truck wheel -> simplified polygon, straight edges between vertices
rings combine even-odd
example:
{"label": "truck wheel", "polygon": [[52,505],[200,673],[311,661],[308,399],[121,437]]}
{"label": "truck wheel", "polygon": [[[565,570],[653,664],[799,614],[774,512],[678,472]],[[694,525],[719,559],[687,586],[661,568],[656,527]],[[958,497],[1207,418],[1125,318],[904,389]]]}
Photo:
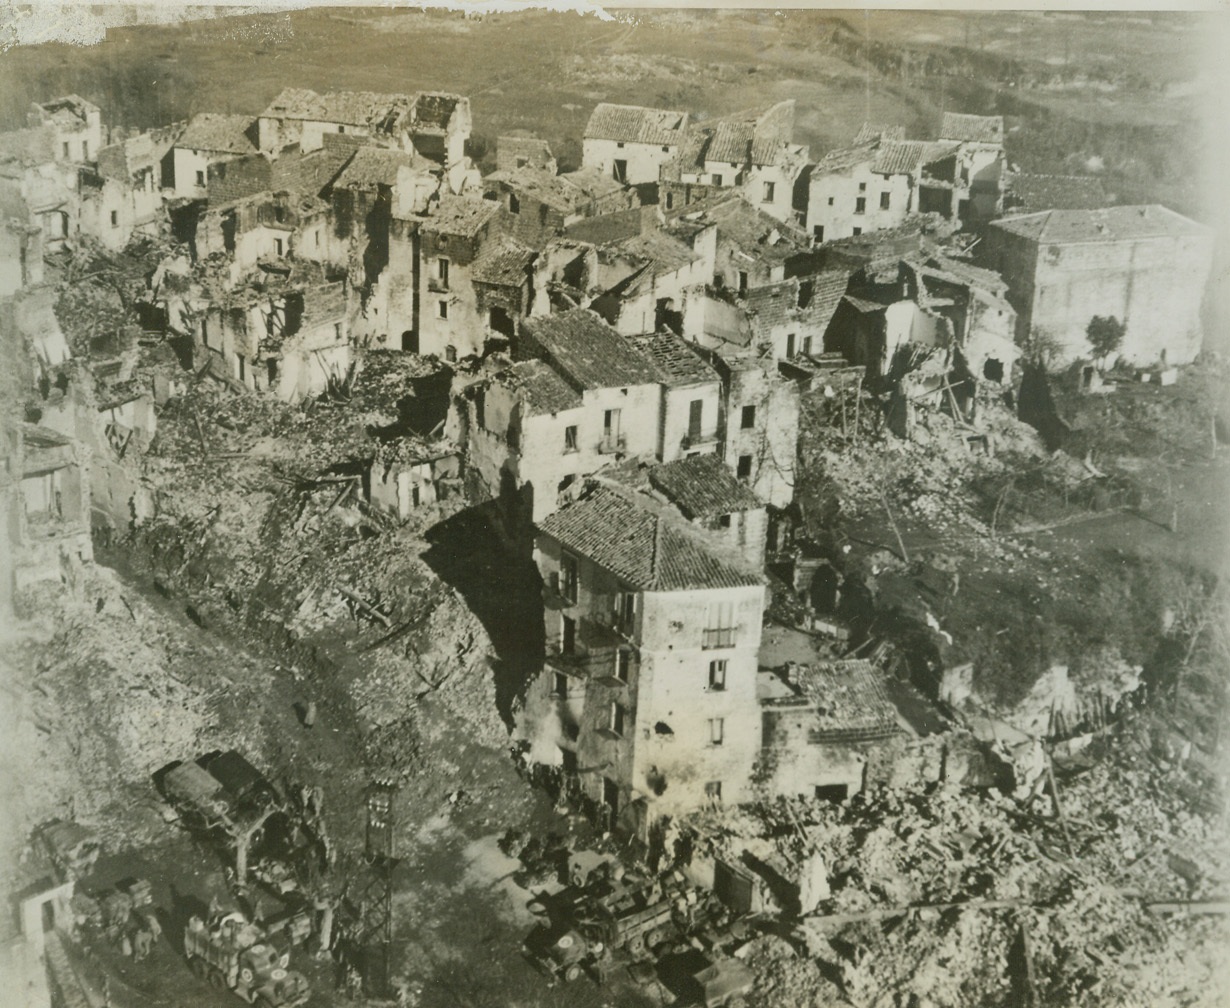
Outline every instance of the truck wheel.
{"label": "truck wheel", "polygon": [[566,968],[563,976],[565,981],[569,982],[573,982],[580,978],[582,974],[582,968],[577,964],[572,964]]}
{"label": "truck wheel", "polygon": [[216,969],[210,971],[208,979],[209,985],[216,990],[223,990],[227,989],[226,979],[222,973]]}
{"label": "truck wheel", "polygon": [[189,965],[192,972],[197,978],[203,981],[208,980],[210,969],[203,959],[194,956],[189,959]]}

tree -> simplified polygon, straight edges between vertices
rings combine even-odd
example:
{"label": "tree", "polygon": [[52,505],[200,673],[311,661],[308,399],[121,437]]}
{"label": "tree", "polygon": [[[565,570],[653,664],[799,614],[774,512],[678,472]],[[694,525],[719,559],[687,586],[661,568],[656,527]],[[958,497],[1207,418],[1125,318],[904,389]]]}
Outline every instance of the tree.
{"label": "tree", "polygon": [[1054,369],[1063,357],[1063,344],[1059,337],[1049,328],[1041,326],[1034,326],[1020,343],[1025,364],[1034,366],[1045,373]]}
{"label": "tree", "polygon": [[1125,325],[1113,316],[1095,316],[1091,318],[1086,330],[1086,337],[1091,347],[1096,360],[1103,361],[1121,347],[1125,332]]}

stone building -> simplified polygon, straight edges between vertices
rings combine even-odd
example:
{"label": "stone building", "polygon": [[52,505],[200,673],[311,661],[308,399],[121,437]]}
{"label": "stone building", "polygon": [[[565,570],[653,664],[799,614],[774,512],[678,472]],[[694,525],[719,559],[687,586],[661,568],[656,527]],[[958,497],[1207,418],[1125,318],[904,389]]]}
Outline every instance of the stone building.
{"label": "stone building", "polygon": [[506,231],[535,248],[540,248],[550,239],[563,233],[565,229],[587,218],[634,209],[640,205],[636,191],[589,167],[558,176],[530,164],[518,168],[498,170],[482,179],[486,197],[499,201],[503,209],[501,225]]}
{"label": "stone building", "polygon": [[743,558],[649,497],[607,485],[592,485],[573,502],[539,523],[536,553],[545,587],[547,666],[527,705],[539,719],[523,727],[532,738],[531,759],[559,767],[580,794],[605,812],[611,825],[643,836],[653,821],[717,802],[738,802],[751,798],[750,776],[760,748],[760,719],[756,695],[757,661],[765,593],[763,575]]}
{"label": "stone building", "polygon": [[[952,203],[945,217],[957,217],[965,228],[980,227],[1000,212],[1002,201],[1002,178],[1005,169],[1004,142],[1004,121],[1002,116],[985,116],[946,112],[943,116],[939,133],[939,142],[956,144],[955,173],[952,179]],[[935,208],[923,205],[920,209],[927,211]]]}
{"label": "stone building", "polygon": [[77,95],[68,95],[42,103],[34,103],[27,118],[30,127],[48,127],[54,133],[54,155],[56,160],[76,164],[90,163],[96,159],[103,144],[103,133],[100,108]]}
{"label": "stone building", "polygon": [[529,167],[554,175],[557,173],[557,162],[547,141],[536,137],[507,135],[498,137],[496,143],[496,172],[504,172]]}
{"label": "stone building", "polygon": [[232,384],[256,391],[267,391],[290,403],[319,393],[345,377],[352,363],[352,349],[348,331],[345,282],[328,282],[315,269],[303,268],[291,275],[264,274],[235,289],[218,293],[204,309],[195,336],[195,351],[215,375]]}
{"label": "stone building", "polygon": [[582,166],[593,168],[623,184],[636,186],[649,185],[656,188],[662,167],[676,158],[686,137],[689,116],[685,112],[606,103],[600,103],[594,109],[583,133]]}
{"label": "stone building", "polygon": [[169,159],[164,164],[163,186],[171,190],[176,197],[188,199],[205,199],[208,194],[208,174],[210,166],[254,153],[257,148],[253,138],[255,134],[255,120],[248,116],[211,113],[200,113],[192,118],[174,143]]}
{"label": "stone building", "polygon": [[135,233],[154,233],[164,218],[162,192],[162,161],[169,153],[180,132],[179,127],[143,133],[109,144],[98,151],[96,168],[80,172],[80,229],[113,250],[123,248]]}
{"label": "stone building", "polygon": [[[17,210],[10,248],[18,259],[16,272],[29,276],[41,272],[41,265],[32,262],[34,247],[38,245],[41,255],[63,249],[79,230],[79,165],[56,158],[56,132],[51,125],[0,133],[0,185],[8,194],[8,200]],[[28,229],[32,223],[41,230],[41,236],[33,236]]]}
{"label": "stone building", "polygon": [[[506,340],[507,333],[498,333],[491,328],[492,314],[480,308],[473,269],[484,264],[483,253],[490,243],[504,240],[496,225],[498,205],[477,195],[445,195],[429,206],[429,213],[418,223],[417,312],[410,342],[403,337],[402,347],[423,354],[433,354],[449,362],[465,357],[482,355],[489,338],[495,334]],[[507,316],[507,304],[500,310]]]}
{"label": "stone building", "polygon": [[1157,204],[1087,210],[1052,210],[1000,219],[992,224],[980,248],[982,264],[999,272],[1008,283],[1008,299],[1017,312],[1016,340],[1022,344],[1038,333],[1058,342],[1057,366],[1088,355],[1086,329],[1093,316],[1112,316],[1126,325],[1120,358],[1137,365],[1190,363],[1202,346],[1201,305],[1211,269],[1213,236],[1210,229]]}
{"label": "stone building", "polygon": [[716,120],[691,123],[677,159],[667,166],[664,177],[670,185],[663,191],[672,194],[666,209],[675,209],[693,202],[689,187],[700,187],[697,192],[710,196],[713,190],[735,190],[749,203],[780,222],[801,223],[805,202],[798,185],[808,162],[808,148],[793,142],[795,102],[787,99],[766,109],[736,113]]}

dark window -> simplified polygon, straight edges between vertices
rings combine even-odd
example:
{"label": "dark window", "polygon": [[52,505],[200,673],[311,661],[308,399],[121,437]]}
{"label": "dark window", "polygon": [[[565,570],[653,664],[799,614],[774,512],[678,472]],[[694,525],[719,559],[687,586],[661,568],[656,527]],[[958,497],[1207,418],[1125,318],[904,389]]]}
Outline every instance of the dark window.
{"label": "dark window", "polygon": [[242,382],[246,380],[246,361],[244,355],[237,355],[238,378]]}
{"label": "dark window", "polygon": [[866,197],[858,197],[856,200],[855,214],[861,214],[865,213],[866,205]]}
{"label": "dark window", "polygon": [[63,153],[63,157],[67,160],[70,156],[70,147],[69,142],[65,141],[62,146]]}
{"label": "dark window", "polygon": [[722,785],[720,781],[714,781],[705,783],[705,794],[707,798],[714,802],[720,802],[722,797]]}
{"label": "dark window", "polygon": [[444,320],[448,319],[448,302],[445,300],[439,300],[437,303],[437,318]]}
{"label": "dark window", "polygon": [[813,241],[816,243],[822,243],[824,240],[824,225],[813,225]]}
{"label": "dark window", "polygon": [[730,528],[731,524],[731,514],[725,514],[719,516],[717,520],[717,524],[719,528],[726,529]]}
{"label": "dark window", "polygon": [[572,655],[575,653],[576,641],[576,624],[575,620],[567,616],[562,616],[562,631],[561,650],[564,655]]}
{"label": "dark window", "polygon": [[452,363],[456,361],[457,357],[457,352],[456,347],[450,344],[445,347],[445,358],[447,362]]}
{"label": "dark window", "polygon": [[716,186],[723,186],[723,174],[712,174],[712,184]]}
{"label": "dark window", "polygon": [[627,161],[622,159],[616,159],[613,164],[613,177],[617,182],[626,183],[627,179]]}
{"label": "dark window", "polygon": [[117,226],[118,222],[118,215],[117,211],[112,210],[110,213],[110,223],[112,227]]}
{"label": "dark window", "polygon": [[672,209],[674,204],[674,196],[673,192],[667,192],[665,195],[665,206],[667,210]]}
{"label": "dark window", "polygon": [[278,377],[278,362],[276,358],[268,358],[266,361],[267,377],[267,387],[272,388],[276,386]]}
{"label": "dark window", "polygon": [[748,273],[744,271],[738,271],[738,289],[741,294],[747,292],[749,280]]}
{"label": "dark window", "polygon": [[802,353],[805,355],[810,355],[812,351],[812,335],[805,335],[802,341]]}
{"label": "dark window", "polygon": [[205,173],[204,171],[196,171],[196,182],[197,186],[201,187],[205,186],[206,182]]}
{"label": "dark window", "polygon": [[346,131],[345,125],[338,125],[338,133],[343,135]]}
{"label": "dark window", "polygon": [[881,192],[880,197],[880,209],[886,210],[890,208],[891,196],[889,192]]}
{"label": "dark window", "polygon": [[724,718],[713,718],[709,720],[710,744],[714,746],[719,746],[723,744],[724,740]]}
{"label": "dark window", "polygon": [[835,197],[829,196],[826,203],[830,206],[833,206],[835,203]]}
{"label": "dark window", "polygon": [[577,602],[579,580],[577,558],[564,553],[561,557],[561,593],[564,598],[573,603]]}
{"label": "dark window", "polygon": [[862,231],[861,227],[854,227],[852,230],[852,235],[857,236],[861,235]]}
{"label": "dark window", "polygon": [[714,660],[709,663],[708,680],[708,689],[718,691],[725,690],[726,686],[727,660]]}
{"label": "dark window", "polygon": [[609,715],[609,730],[614,734],[618,736],[622,736],[625,728],[625,709],[622,704],[616,701],[611,703]]}
{"label": "dark window", "polygon": [[631,663],[631,652],[625,648],[617,649],[616,656],[616,666],[615,673],[617,678],[621,681],[626,683],[629,679]]}
{"label": "dark window", "polygon": [[441,256],[437,261],[437,277],[441,285],[447,289],[449,280],[449,272],[450,260]]}
{"label": "dark window", "polygon": [[280,238],[274,238],[275,254],[280,257],[284,254],[284,241]]}
{"label": "dark window", "polygon": [[786,343],[785,354],[787,358],[795,356],[796,344],[796,333],[788,333],[786,339]]}
{"label": "dark window", "polygon": [[763,195],[762,202],[773,202],[775,195],[775,183],[770,181],[764,182],[763,191]]}
{"label": "dark window", "polygon": [[814,791],[815,797],[820,800],[841,802],[845,800],[848,796],[849,786],[844,784],[816,785]]}
{"label": "dark window", "polygon": [[689,419],[688,434],[689,440],[695,441],[700,439],[702,430],[703,410],[703,400],[692,400],[689,405]]}
{"label": "dark window", "polygon": [[88,160],[89,156],[89,146],[87,141],[82,141],[82,153],[83,159]]}
{"label": "dark window", "polygon": [[753,459],[751,455],[740,455],[737,461],[737,468],[736,473],[738,478],[747,480],[751,476]]}
{"label": "dark window", "polygon": [[619,592],[616,597],[615,621],[618,629],[625,634],[631,634],[634,628],[636,595],[631,592]]}
{"label": "dark window", "polygon": [[568,692],[568,678],[566,674],[557,671],[554,675],[553,694],[564,698]]}
{"label": "dark window", "polygon": [[744,405],[741,410],[741,429],[752,429],[755,425],[756,409],[755,405]]}
{"label": "dark window", "polygon": [[564,448],[565,452],[574,452],[578,450],[577,437],[577,426],[571,425],[565,428]]}
{"label": "dark window", "polygon": [[866,182],[859,182],[859,192],[865,192],[867,187]]}
{"label": "dark window", "polygon": [[508,209],[511,214],[519,214],[520,208],[519,200],[515,194],[509,192],[508,199]]}

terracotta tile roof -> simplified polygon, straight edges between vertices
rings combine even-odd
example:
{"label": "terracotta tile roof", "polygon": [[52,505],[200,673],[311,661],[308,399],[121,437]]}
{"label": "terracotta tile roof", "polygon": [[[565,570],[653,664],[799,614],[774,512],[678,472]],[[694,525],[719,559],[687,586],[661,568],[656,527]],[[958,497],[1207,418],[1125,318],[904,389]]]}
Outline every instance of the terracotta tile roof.
{"label": "terracotta tile roof", "polygon": [[538,360],[529,360],[516,363],[492,379],[517,394],[531,415],[552,415],[563,411],[580,408],[582,404],[582,396],[545,362]]}
{"label": "terracotta tile roof", "polygon": [[651,263],[651,271],[655,276],[659,276],[676,272],[699,260],[699,256],[694,253],[689,246],[664,230],[655,230],[650,232],[632,236],[607,246],[611,251],[645,260]]}
{"label": "terracotta tile roof", "polygon": [[700,382],[717,382],[720,378],[711,365],[697,354],[688,343],[675,333],[668,331],[629,338],[631,343],[656,365],[661,382],[669,386],[691,385]]}
{"label": "terracotta tile roof", "polygon": [[1120,206],[1089,210],[1048,210],[1037,213],[1004,218],[992,222],[992,227],[1042,243],[1074,243],[1107,242],[1169,236],[1209,234],[1207,228],[1159,204],[1136,206]]}
{"label": "terracotta tile roof", "polygon": [[905,140],[905,127],[900,125],[889,125],[864,122],[854,140],[855,146],[878,140],[887,141],[900,141]]}
{"label": "terracotta tile roof", "polygon": [[984,116],[955,113],[944,113],[938,139],[998,144],[1002,144],[1004,137],[1004,116]]}
{"label": "terracotta tile roof", "polygon": [[850,147],[829,151],[817,162],[813,170],[813,177],[846,172],[857,166],[873,162],[877,156],[877,142],[873,141]]}
{"label": "terracotta tile roof", "polygon": [[793,670],[793,678],[799,690],[815,706],[815,720],[808,737],[814,741],[836,743],[882,739],[898,733],[896,709],[889,699],[883,684],[883,673],[870,661],[853,659],[798,666]]}
{"label": "terracotta tile roof", "polygon": [[516,193],[525,195],[565,214],[572,213],[584,198],[578,189],[563,177],[534,166],[528,166],[498,171],[486,176],[486,180],[503,184]]}
{"label": "terracotta tile roof", "polygon": [[1092,209],[1104,207],[1111,201],[1099,177],[1088,176],[1017,173],[1009,178],[1006,185],[1009,200],[1014,197],[1020,211],[1036,211],[1048,209]]}
{"label": "terracotta tile roof", "polygon": [[385,94],[356,91],[342,91],[320,94],[309,89],[285,88],[262,113],[262,117],[327,122],[348,125],[362,125],[371,128],[390,128],[409,113],[415,100],[407,94]]}
{"label": "terracotta tile roof", "polygon": [[684,458],[656,466],[648,471],[648,482],[671,501],[689,519],[697,518],[706,519],[732,513],[763,508],[764,504],[748,487],[735,478],[728,467],[713,453]]}
{"label": "terracotta tile roof", "polygon": [[595,313],[587,309],[575,309],[570,311],[527,321],[527,329],[532,341],[538,344],[543,353],[576,389],[592,389],[622,387],[655,383],[659,381],[659,370],[637,347]]}
{"label": "terracotta tile roof", "polygon": [[403,167],[425,171],[435,167],[434,163],[416,154],[390,149],[368,146],[362,146],[355,150],[353,155],[333,181],[335,187],[371,188],[381,185],[391,187],[396,185],[399,168]]}
{"label": "terracotta tile roof", "polygon": [[178,148],[218,152],[244,154],[254,152],[257,148],[247,134],[254,121],[251,117],[239,115],[200,113],[192,118],[175,144]]}
{"label": "terracotta tile roof", "polygon": [[917,174],[931,145],[926,141],[890,140],[880,143],[872,167],[873,172],[886,175],[903,174]]}
{"label": "terracotta tile roof", "polygon": [[499,210],[499,203],[476,196],[444,194],[440,196],[438,203],[423,225],[424,229],[437,233],[470,237],[477,234]]}
{"label": "terracotta tile roof", "polygon": [[533,137],[522,137],[502,136],[497,138],[497,169],[502,172],[528,166],[551,172],[555,171],[556,161],[546,140]]}
{"label": "terracotta tile roof", "polygon": [[591,167],[583,167],[571,172],[565,173],[559,176],[579,192],[584,200],[595,200],[620,192],[625,191],[626,187],[598,169]]}
{"label": "terracotta tile roof", "polygon": [[639,235],[643,230],[643,216],[641,207],[634,207],[583,218],[568,225],[565,229],[567,236],[574,240],[596,245],[607,245]]}
{"label": "terracotta tile roof", "polygon": [[763,576],[703,540],[702,534],[642,498],[597,485],[580,498],[539,522],[539,531],[616,575],[631,587],[645,591],[681,591],[763,585]]}
{"label": "terracotta tile roof", "polygon": [[686,112],[606,103],[601,103],[596,106],[587,123],[584,133],[584,139],[598,139],[657,145],[676,145],[682,142],[688,119]]}
{"label": "terracotta tile roof", "polygon": [[886,304],[868,300],[851,295],[844,295],[843,300],[850,305],[856,310],[864,314],[869,314],[883,311],[887,308]]}
{"label": "terracotta tile roof", "polygon": [[510,236],[500,234],[486,244],[471,266],[471,277],[474,282],[503,286],[521,286],[527,282],[529,268],[537,254],[533,249]]}

